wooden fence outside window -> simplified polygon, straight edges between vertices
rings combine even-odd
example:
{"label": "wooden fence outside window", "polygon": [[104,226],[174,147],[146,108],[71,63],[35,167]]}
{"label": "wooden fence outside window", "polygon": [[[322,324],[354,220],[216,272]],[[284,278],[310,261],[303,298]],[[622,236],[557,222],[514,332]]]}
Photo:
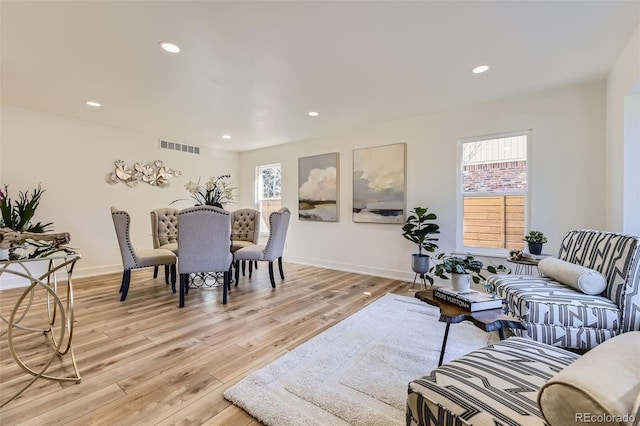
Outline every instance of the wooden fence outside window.
{"label": "wooden fence outside window", "polygon": [[463,242],[466,247],[473,247],[519,249],[523,249],[524,223],[524,195],[515,195],[493,196],[464,196],[463,227]]}

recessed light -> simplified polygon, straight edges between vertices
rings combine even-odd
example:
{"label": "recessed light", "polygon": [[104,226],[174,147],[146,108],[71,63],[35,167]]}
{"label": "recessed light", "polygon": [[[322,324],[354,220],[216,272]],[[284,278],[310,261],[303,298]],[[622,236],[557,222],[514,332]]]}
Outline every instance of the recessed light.
{"label": "recessed light", "polygon": [[487,65],[482,65],[474,67],[471,71],[472,73],[477,74],[486,72],[489,68],[489,66]]}
{"label": "recessed light", "polygon": [[88,100],[84,103],[88,106],[90,106],[95,108],[99,108],[102,106],[101,103],[98,102],[93,100]]}
{"label": "recessed light", "polygon": [[160,42],[160,45],[162,49],[170,53],[178,53],[180,52],[180,48],[176,45],[172,43],[168,42]]}
{"label": "recessed light", "polygon": [[315,111],[312,111],[308,112],[308,115],[312,117],[315,117],[319,115],[319,113]]}
{"label": "recessed light", "polygon": [[224,139],[231,139],[231,136],[227,134],[225,134],[221,137]]}

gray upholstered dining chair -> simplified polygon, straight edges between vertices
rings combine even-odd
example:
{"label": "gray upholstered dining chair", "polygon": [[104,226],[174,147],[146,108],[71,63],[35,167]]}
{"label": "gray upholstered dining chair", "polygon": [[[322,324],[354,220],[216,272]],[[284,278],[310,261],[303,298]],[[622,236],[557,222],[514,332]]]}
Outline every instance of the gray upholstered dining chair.
{"label": "gray upholstered dining chair", "polygon": [[[231,215],[232,240],[231,251],[233,253],[242,248],[257,244],[259,239],[260,217],[260,211],[253,209],[239,209],[232,212]],[[257,262],[250,262],[249,265],[250,274],[254,265],[257,267]],[[246,262],[242,262],[242,269],[243,277],[245,274],[245,266]]]}
{"label": "gray upholstered dining chair", "polygon": [[112,206],[111,213],[120,249],[123,266],[123,272],[122,281],[120,289],[121,295],[121,301],[125,300],[127,296],[130,284],[131,270],[133,269],[164,265],[169,265],[171,272],[171,281],[173,290],[175,293],[176,269],[176,263],[177,259],[175,254],[169,250],[163,249],[153,249],[135,250],[131,242],[130,235],[130,225],[131,221],[130,216],[127,212]]}
{"label": "gray upholstered dining chair", "polygon": [[220,208],[206,205],[201,205],[181,210],[178,215],[178,270],[180,277],[180,294],[179,307],[184,307],[185,292],[188,292],[189,274],[196,273],[224,272],[223,288],[223,304],[227,304],[227,292],[230,287],[230,269],[233,257],[230,250],[231,240],[231,228],[230,213]]}
{"label": "gray upholstered dining chair", "polygon": [[[269,274],[272,287],[276,288],[273,272],[273,261],[278,260],[279,271],[281,279],[284,279],[284,274],[282,266],[282,258],[287,231],[291,214],[288,208],[283,208],[275,212],[271,213],[269,217],[270,229],[269,238],[266,245],[253,245],[239,249],[234,253],[236,286],[238,285],[239,273],[239,262],[244,261],[265,261],[269,262]],[[251,269],[249,276],[251,278]]]}
{"label": "gray upholstered dining chair", "polygon": [[[178,250],[177,243],[177,225],[179,209],[168,207],[162,207],[154,210],[150,212],[152,234],[153,248],[157,249],[160,248],[169,250],[177,255]],[[165,282],[169,284],[169,268],[165,265]],[[158,266],[154,266],[154,278],[156,278],[158,273]]]}

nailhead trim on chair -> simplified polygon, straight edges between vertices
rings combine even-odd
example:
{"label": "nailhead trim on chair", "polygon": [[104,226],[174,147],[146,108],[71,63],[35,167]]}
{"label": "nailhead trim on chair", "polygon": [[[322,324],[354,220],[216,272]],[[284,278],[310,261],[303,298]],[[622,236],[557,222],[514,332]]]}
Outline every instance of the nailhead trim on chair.
{"label": "nailhead trim on chair", "polygon": [[[126,219],[126,230],[127,236],[126,240],[127,248],[136,265],[131,268],[124,268],[124,270],[129,270],[134,269],[145,268],[149,266],[138,266],[138,259],[133,248],[131,244],[130,235],[130,215],[125,211],[118,211],[111,214],[114,215],[124,215]],[[170,263],[167,265],[175,264],[176,263]]]}
{"label": "nailhead trim on chair", "polygon": [[[285,213],[289,213],[291,212],[287,209],[285,208],[281,210],[283,211],[273,212],[269,217],[269,228],[271,231],[272,227],[272,216],[274,215],[278,215],[282,216]],[[263,251],[264,254],[268,251],[270,243],[271,243],[271,239],[269,239]]]}
{"label": "nailhead trim on chair", "polygon": [[130,229],[130,216],[127,212],[123,211],[116,211],[118,212],[114,212],[111,214],[120,215],[124,215],[126,219],[126,240],[127,248],[129,251],[133,259],[136,264],[135,268],[125,268],[125,270],[139,268],[139,266],[137,266],[138,262],[137,257],[133,248],[131,244],[129,231]]}
{"label": "nailhead trim on chair", "polygon": [[[181,211],[181,215],[182,213],[183,215],[195,213],[202,210],[200,207],[206,207],[202,205],[198,205],[191,208],[193,210],[187,211]],[[216,214],[223,215],[229,215],[231,214],[227,211],[223,210],[221,211],[212,211]]]}

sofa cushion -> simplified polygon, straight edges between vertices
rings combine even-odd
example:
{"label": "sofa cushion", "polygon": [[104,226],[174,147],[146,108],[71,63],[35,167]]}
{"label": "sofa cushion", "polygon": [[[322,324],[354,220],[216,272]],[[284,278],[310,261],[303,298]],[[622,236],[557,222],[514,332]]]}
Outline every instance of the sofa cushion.
{"label": "sofa cushion", "polygon": [[541,260],[538,265],[539,272],[545,276],[584,293],[588,295],[597,295],[602,293],[606,287],[606,279],[602,274],[594,270],[555,258],[549,257]]}
{"label": "sofa cushion", "polygon": [[178,251],[178,243],[176,242],[172,242],[174,243],[170,243],[164,244],[157,248],[165,249],[170,251],[177,255]]}
{"label": "sofa cushion", "polygon": [[475,351],[435,369],[428,375],[409,383],[407,406],[407,425],[492,425],[546,425],[537,404],[538,391],[544,384],[559,372],[578,359],[579,355],[568,351],[523,338],[514,337]]}
{"label": "sofa cushion", "polygon": [[550,425],[569,425],[593,422],[593,418],[609,418],[609,424],[631,424],[636,402],[640,397],[640,364],[637,357],[640,352],[640,332],[625,333],[607,341],[588,352],[581,358],[556,375],[541,388],[538,397],[539,408]]}
{"label": "sofa cushion", "polygon": [[608,329],[617,330],[621,322],[621,311],[615,303],[603,296],[587,295],[547,278],[542,278],[523,276],[502,276],[500,277],[491,277],[491,281],[495,286],[497,296],[506,300],[509,311],[515,316],[523,321],[551,325],[570,327],[588,327],[598,329]]}
{"label": "sofa cushion", "polygon": [[514,334],[521,337],[527,337],[534,340],[551,345],[566,348],[582,349],[582,350],[595,347],[605,341],[614,337],[618,334],[615,330],[607,329],[600,329],[585,327],[571,327],[533,323],[521,321],[526,330],[513,330]]}

